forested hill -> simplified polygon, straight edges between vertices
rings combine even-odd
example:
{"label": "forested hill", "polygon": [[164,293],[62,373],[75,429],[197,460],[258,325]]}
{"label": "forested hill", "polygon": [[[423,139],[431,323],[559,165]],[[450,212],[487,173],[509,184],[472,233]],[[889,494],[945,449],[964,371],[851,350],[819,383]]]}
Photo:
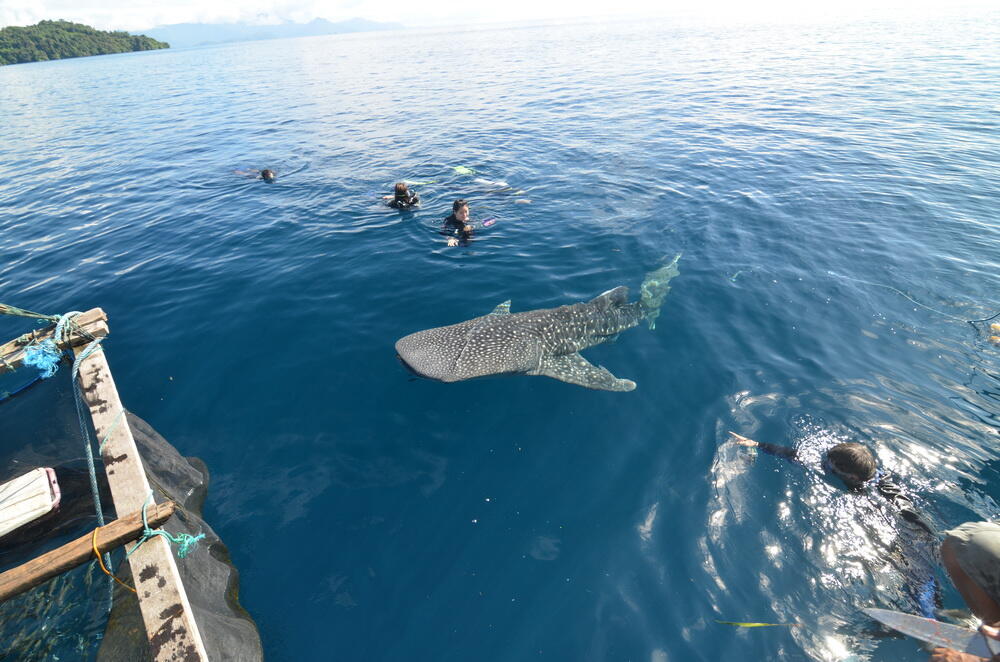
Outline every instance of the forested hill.
{"label": "forested hill", "polygon": [[144,36],[134,36],[122,31],[109,32],[97,30],[88,26],[60,20],[54,21],[45,20],[33,26],[21,27],[7,27],[0,30],[0,65],[106,54],[169,48],[169,44]]}

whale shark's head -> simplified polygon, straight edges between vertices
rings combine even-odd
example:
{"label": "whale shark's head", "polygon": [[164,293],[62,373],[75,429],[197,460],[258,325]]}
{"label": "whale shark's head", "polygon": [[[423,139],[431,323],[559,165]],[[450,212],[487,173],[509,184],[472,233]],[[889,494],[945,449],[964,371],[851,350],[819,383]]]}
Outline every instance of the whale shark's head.
{"label": "whale shark's head", "polygon": [[409,370],[418,376],[446,382],[458,381],[463,378],[455,375],[455,366],[465,344],[467,335],[466,324],[457,324],[449,326],[430,329],[405,336],[396,342],[395,347],[398,357]]}

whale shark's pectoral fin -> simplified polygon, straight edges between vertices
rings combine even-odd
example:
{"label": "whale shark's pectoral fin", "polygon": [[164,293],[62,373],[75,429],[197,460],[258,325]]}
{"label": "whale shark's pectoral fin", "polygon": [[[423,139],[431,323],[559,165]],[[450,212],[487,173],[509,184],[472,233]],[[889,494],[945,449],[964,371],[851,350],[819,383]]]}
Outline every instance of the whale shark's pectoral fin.
{"label": "whale shark's pectoral fin", "polygon": [[536,374],[551,377],[566,382],[597,390],[616,391],[621,392],[635,390],[636,383],[630,380],[617,378],[602,366],[596,366],[589,362],[578,353],[571,354],[546,356],[537,370],[530,374]]}
{"label": "whale shark's pectoral fin", "polygon": [[512,300],[508,300],[496,306],[494,310],[489,315],[510,315],[511,301]]}

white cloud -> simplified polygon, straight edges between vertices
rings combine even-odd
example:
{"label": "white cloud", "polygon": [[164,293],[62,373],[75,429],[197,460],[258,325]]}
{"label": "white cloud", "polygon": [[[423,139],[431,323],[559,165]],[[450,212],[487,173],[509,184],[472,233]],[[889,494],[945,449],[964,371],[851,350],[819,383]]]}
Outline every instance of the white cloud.
{"label": "white cloud", "polygon": [[33,24],[39,20],[63,18],[103,29],[143,30],[159,25],[186,22],[232,22],[275,23],[285,21],[303,22],[319,17],[335,21],[355,17],[420,26],[485,22],[569,19],[596,16],[678,16],[714,21],[752,21],[808,22],[869,16],[879,17],[952,12],[960,8],[965,11],[983,11],[995,7],[995,0],[961,0],[957,3],[938,0],[832,0],[825,3],[809,3],[798,0],[665,0],[658,2],[647,0],[563,0],[507,0],[493,3],[471,2],[459,4],[451,0],[296,0],[271,2],[267,0],[115,0],[0,0],[0,26]]}

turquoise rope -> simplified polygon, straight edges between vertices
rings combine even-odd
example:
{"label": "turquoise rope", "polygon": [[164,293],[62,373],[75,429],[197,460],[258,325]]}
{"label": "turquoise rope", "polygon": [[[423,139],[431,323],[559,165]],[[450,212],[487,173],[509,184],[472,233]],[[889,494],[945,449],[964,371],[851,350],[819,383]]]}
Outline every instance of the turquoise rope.
{"label": "turquoise rope", "polygon": [[32,318],[48,321],[56,322],[59,318],[59,316],[48,315],[37,313],[5,304],[0,304],[0,314]]}
{"label": "turquoise rope", "polygon": [[105,445],[116,428],[122,419],[125,412],[123,408],[119,413],[112,425],[98,446],[99,453],[103,453],[103,450]]}
{"label": "turquoise rope", "polygon": [[72,323],[72,318],[81,314],[79,311],[71,311],[60,316],[55,329],[54,338],[57,342],[67,340],[65,329],[66,325]]}
{"label": "turquoise rope", "polygon": [[[78,355],[74,358],[71,374],[71,382],[74,387],[74,402],[78,417],[78,421],[85,446],[85,451],[91,490],[95,508],[97,521],[99,526],[105,526],[102,506],[96,474],[95,462],[92,447],[92,442],[85,418],[85,405],[78,383],[78,376],[82,361],[98,349],[103,338],[95,338],[85,331],[77,327],[79,331],[91,339],[90,344]],[[54,337],[62,340],[66,324],[72,324],[72,317],[80,313],[70,312],[58,318],[56,331]],[[110,612],[113,605],[114,586],[113,578],[109,578],[108,585],[108,611]],[[103,556],[105,567],[111,567],[111,559],[110,552],[106,552]],[[110,429],[104,440],[110,435]]]}
{"label": "turquoise rope", "polygon": [[147,517],[147,508],[153,501],[153,494],[151,489],[142,508],[142,518],[144,527],[144,531],[142,536],[132,548],[126,552],[126,558],[130,557],[143,543],[155,536],[163,537],[169,543],[178,545],[177,554],[178,558],[184,559],[197,542],[205,537],[204,533],[195,536],[185,533],[181,533],[175,536],[162,529],[153,530],[149,527]]}
{"label": "turquoise rope", "polygon": [[[80,367],[83,359],[90,355],[99,345],[102,339],[94,339],[81,354],[77,355],[72,366],[72,383],[74,387],[74,401],[78,416],[78,420],[85,445],[85,451],[92,495],[94,502],[97,520],[100,527],[105,525],[102,506],[96,474],[96,470],[90,434],[84,416],[85,405],[77,381]],[[113,580],[109,580],[109,613],[113,602]],[[105,552],[104,557],[105,567],[111,567],[111,558],[109,552]]]}

